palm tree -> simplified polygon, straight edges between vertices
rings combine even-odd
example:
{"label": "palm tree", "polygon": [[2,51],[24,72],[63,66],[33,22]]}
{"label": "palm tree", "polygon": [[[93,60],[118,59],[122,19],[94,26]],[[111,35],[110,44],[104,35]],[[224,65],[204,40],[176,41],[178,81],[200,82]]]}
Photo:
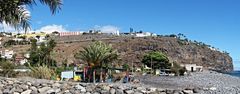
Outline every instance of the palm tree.
{"label": "palm tree", "polygon": [[102,42],[96,41],[98,42],[94,42],[94,43],[89,45],[89,46],[83,48],[83,51],[81,51],[75,55],[76,57],[77,58],[78,58],[87,63],[89,67],[93,69],[100,68],[101,68],[100,79],[101,82],[102,80],[102,70],[103,66],[108,66],[109,63],[117,59],[118,55],[116,50],[113,49],[111,45],[108,45]]}
{"label": "palm tree", "polygon": [[[29,28],[30,30],[30,21],[29,23],[30,18],[30,14],[26,7],[32,7],[32,5],[36,5],[36,0],[0,0],[0,23],[5,23],[9,25],[14,27],[16,29],[21,29],[25,30],[25,33]],[[61,10],[62,0],[39,0],[41,3],[42,4],[49,6],[50,10],[51,10],[52,14],[55,14],[60,8]]]}

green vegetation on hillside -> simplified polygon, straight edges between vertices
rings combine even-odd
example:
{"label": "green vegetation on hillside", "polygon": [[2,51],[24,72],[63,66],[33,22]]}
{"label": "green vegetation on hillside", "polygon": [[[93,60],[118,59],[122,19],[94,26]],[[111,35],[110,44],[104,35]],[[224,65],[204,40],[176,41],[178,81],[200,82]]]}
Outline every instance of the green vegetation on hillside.
{"label": "green vegetation on hillside", "polygon": [[155,51],[154,52],[150,52],[144,55],[143,60],[142,58],[142,63],[148,66],[149,67],[153,68],[154,69],[170,69],[171,65],[171,63],[169,63],[169,60],[167,56],[161,52]]}
{"label": "green vegetation on hillside", "polygon": [[56,66],[56,61],[54,60],[53,59],[50,54],[51,54],[51,53],[56,45],[56,42],[53,40],[52,39],[50,40],[46,43],[41,43],[39,47],[38,48],[36,39],[32,39],[31,42],[30,54],[29,63],[33,66],[41,65]]}

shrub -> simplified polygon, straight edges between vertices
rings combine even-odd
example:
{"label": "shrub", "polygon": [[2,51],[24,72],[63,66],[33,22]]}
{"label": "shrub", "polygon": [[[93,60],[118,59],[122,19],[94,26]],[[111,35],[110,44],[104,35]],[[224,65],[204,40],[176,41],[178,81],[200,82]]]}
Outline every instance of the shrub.
{"label": "shrub", "polygon": [[14,70],[16,66],[14,64],[7,61],[5,62],[1,62],[2,64],[1,63],[2,72],[3,76],[8,77],[12,77],[16,76],[16,72]]}
{"label": "shrub", "polygon": [[175,62],[173,62],[173,67],[172,65],[171,70],[175,75],[176,76],[183,76],[186,71],[186,68],[185,67],[181,67],[180,65]]}
{"label": "shrub", "polygon": [[51,77],[56,76],[55,72],[47,66],[46,65],[42,65],[42,66],[33,67],[29,66],[30,70],[31,68],[30,76],[35,77],[33,78],[44,79],[51,79]]}

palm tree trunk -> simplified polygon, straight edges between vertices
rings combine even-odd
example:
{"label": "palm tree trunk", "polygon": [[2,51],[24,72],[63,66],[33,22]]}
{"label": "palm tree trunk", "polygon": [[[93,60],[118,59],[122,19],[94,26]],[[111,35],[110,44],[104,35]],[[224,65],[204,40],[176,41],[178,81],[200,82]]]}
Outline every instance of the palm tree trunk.
{"label": "palm tree trunk", "polygon": [[95,70],[94,68],[93,75],[93,83],[96,83],[95,74]]}
{"label": "palm tree trunk", "polygon": [[102,68],[101,66],[100,73],[100,82],[103,82],[103,77],[102,72]]}

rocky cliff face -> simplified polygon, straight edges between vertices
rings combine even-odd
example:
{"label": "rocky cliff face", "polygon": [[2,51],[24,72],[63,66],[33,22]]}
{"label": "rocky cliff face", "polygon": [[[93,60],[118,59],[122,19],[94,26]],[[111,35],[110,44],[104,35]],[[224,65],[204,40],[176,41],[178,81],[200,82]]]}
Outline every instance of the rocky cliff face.
{"label": "rocky cliff face", "polygon": [[123,39],[117,43],[111,42],[109,42],[115,45],[113,46],[118,49],[121,54],[123,60],[130,62],[136,62],[134,63],[140,62],[144,54],[145,53],[153,50],[156,51],[161,51],[167,54],[171,62],[176,62],[182,64],[196,64],[202,66],[207,69],[210,69],[219,71],[224,72],[228,72],[233,70],[232,58],[226,53],[223,53],[219,51],[213,50],[206,46],[200,45],[198,45],[192,42],[182,41],[176,38],[166,37],[162,37],[160,38],[141,38],[127,39]]}
{"label": "rocky cliff face", "polygon": [[[141,60],[142,60],[144,54],[147,52],[155,50],[156,51],[161,51],[165,53],[169,58],[171,62],[176,62],[182,64],[196,64],[202,66],[207,69],[210,69],[219,71],[224,72],[228,72],[233,70],[232,58],[226,53],[222,53],[222,52],[210,49],[209,46],[196,44],[196,42],[190,42],[177,39],[179,38],[169,37],[154,37],[140,38],[132,37],[101,35],[83,35],[81,36],[60,37],[56,37],[52,38],[55,39],[58,44],[57,45],[54,56],[53,56],[57,62],[62,63],[63,61],[66,62],[71,63],[78,62],[80,61],[74,60],[74,54],[78,52],[78,51],[82,49],[82,47],[86,46],[93,41],[96,40],[102,41],[113,45],[113,47],[117,49],[120,55],[122,64],[123,63],[127,63],[130,65],[138,66],[138,67],[142,66]],[[12,48],[15,52],[20,53],[26,52],[30,45],[23,45],[21,46],[13,46]]]}

